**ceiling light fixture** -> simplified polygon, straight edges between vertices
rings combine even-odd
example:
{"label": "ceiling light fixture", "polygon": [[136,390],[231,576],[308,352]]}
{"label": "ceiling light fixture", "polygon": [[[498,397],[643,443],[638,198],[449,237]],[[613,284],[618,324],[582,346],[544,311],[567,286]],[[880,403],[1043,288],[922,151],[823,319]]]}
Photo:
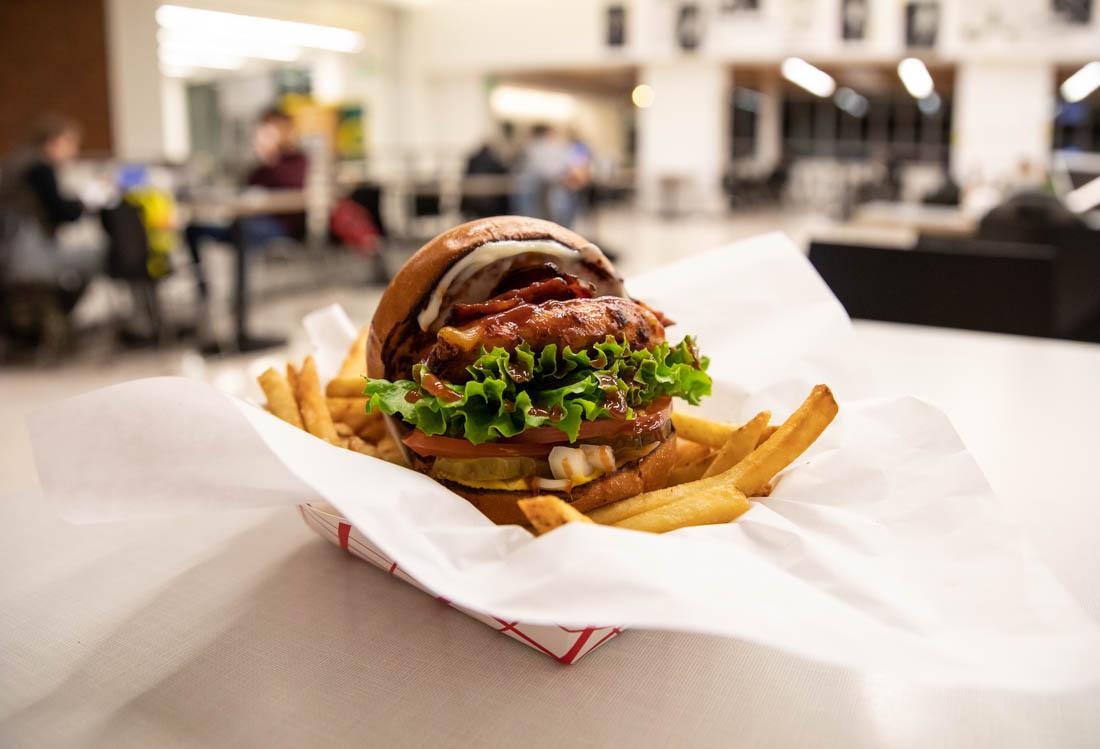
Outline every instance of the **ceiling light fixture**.
{"label": "ceiling light fixture", "polygon": [[515,118],[530,120],[543,120],[560,123],[569,120],[575,111],[576,101],[572,96],[563,93],[505,85],[494,87],[490,95],[490,108],[495,115],[504,119]]}
{"label": "ceiling light fixture", "polygon": [[897,71],[902,83],[913,98],[920,100],[930,96],[934,90],[934,82],[925,64],[917,58],[907,58],[898,63]]}
{"label": "ceiling light fixture", "polygon": [[233,38],[241,43],[253,43],[264,44],[279,43],[338,52],[353,53],[363,49],[363,38],[361,34],[347,29],[201,9],[172,5],[161,5],[155,13],[156,21],[161,28],[192,38],[200,38],[215,35]]}
{"label": "ceiling light fixture", "polygon": [[651,86],[644,84],[639,84],[632,89],[631,98],[633,105],[640,109],[645,109],[649,107],[654,103],[655,97],[655,93]]}
{"label": "ceiling light fixture", "polygon": [[1094,61],[1085,65],[1064,81],[1060,87],[1061,96],[1067,102],[1072,103],[1080,101],[1087,97],[1100,86],[1100,61]]}
{"label": "ceiling light fixture", "polygon": [[784,78],[817,96],[824,98],[832,95],[836,88],[835,80],[823,71],[800,58],[792,57],[784,60],[781,66],[781,72]]}

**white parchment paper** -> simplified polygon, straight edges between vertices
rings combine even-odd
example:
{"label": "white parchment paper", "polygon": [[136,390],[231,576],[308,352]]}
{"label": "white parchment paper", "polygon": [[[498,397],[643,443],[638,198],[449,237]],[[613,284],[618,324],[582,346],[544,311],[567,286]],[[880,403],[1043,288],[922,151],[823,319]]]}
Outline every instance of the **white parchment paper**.
{"label": "white parchment paper", "polygon": [[[1037,561],[943,413],[914,397],[860,400],[870,362],[854,360],[848,347],[849,322],[840,306],[797,249],[780,235],[768,235],[700,255],[628,282],[629,289],[679,322],[669,335],[694,333],[711,359],[717,392],[700,410],[733,421],[768,407],[779,421],[819,382],[830,384],[842,404],[837,420],[807,454],[781,476],[771,497],[730,525],[691,528],[659,536],[598,526],[572,525],[536,539],[518,527],[495,527],[464,501],[422,475],[324,443],[200,382],[167,377],[125,383],[56,403],[33,416],[29,425],[43,489],[74,520],[101,520],[144,513],[328,500],[409,573],[438,595],[484,613],[534,624],[615,625],[710,633],[751,640],[810,658],[859,669],[884,670],[940,684],[1057,691],[1100,681],[1100,630]],[[306,319],[324,376],[332,374],[354,330],[339,308],[327,308]]]}

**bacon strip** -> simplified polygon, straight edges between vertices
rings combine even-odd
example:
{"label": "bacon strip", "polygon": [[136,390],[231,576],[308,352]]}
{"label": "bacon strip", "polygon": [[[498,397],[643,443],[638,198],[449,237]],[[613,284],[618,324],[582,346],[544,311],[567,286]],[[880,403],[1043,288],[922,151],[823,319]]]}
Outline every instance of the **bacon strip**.
{"label": "bacon strip", "polygon": [[484,316],[506,311],[524,303],[537,304],[552,300],[564,300],[578,298],[592,298],[594,289],[592,285],[567,273],[560,276],[536,281],[522,288],[511,290],[480,303],[460,303],[454,305],[447,324],[460,325]]}

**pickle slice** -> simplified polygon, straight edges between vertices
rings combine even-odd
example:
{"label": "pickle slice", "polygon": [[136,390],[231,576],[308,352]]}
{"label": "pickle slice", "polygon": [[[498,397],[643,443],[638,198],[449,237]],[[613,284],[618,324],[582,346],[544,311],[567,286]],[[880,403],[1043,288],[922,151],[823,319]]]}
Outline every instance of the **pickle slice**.
{"label": "pickle slice", "polygon": [[434,461],[431,471],[433,477],[455,481],[503,481],[535,475],[539,473],[539,461],[529,457],[489,457],[472,459],[439,457]]}

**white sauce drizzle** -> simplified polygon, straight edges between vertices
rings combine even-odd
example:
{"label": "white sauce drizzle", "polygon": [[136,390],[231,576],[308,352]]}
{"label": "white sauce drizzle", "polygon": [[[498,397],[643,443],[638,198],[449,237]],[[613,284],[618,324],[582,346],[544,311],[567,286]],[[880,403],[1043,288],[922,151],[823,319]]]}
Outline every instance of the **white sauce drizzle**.
{"label": "white sauce drizzle", "polygon": [[540,240],[505,240],[486,243],[475,249],[453,265],[439,281],[428,302],[416,318],[422,331],[428,331],[439,316],[445,295],[451,286],[490,264],[506,258],[525,253],[536,253],[553,257],[568,258],[579,258],[598,264],[614,275],[611,265],[601,251],[593,245],[589,245],[578,251],[553,240],[544,239]]}

